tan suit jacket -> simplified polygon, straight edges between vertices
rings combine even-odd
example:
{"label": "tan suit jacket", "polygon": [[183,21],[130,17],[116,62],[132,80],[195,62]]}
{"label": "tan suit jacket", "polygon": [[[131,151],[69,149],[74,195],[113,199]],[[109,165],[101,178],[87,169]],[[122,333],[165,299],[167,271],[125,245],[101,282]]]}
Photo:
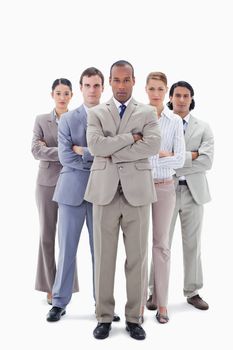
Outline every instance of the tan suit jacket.
{"label": "tan suit jacket", "polygon": [[[178,183],[179,177],[184,175],[186,179],[189,189],[195,202],[200,205],[205,203],[211,200],[208,183],[206,176],[206,171],[211,169],[213,161],[214,149],[214,139],[213,134],[208,124],[202,121],[191,115],[189,121],[185,134],[186,152],[186,157],[185,162],[183,167],[175,170],[176,172],[176,183]],[[192,160],[192,151],[198,151],[199,155],[197,159]]]}
{"label": "tan suit jacket", "polygon": [[[156,195],[152,179],[151,166],[148,160],[149,157],[158,153],[160,146],[160,131],[155,110],[150,106],[139,103],[132,99],[129,103],[121,121],[118,110],[112,98],[107,103],[101,104],[89,110],[88,117],[87,140],[90,152],[95,156],[90,176],[85,195],[86,200],[98,205],[105,205],[111,202],[117,190],[118,185],[120,181],[125,196],[128,202],[134,206],[141,206],[156,201]],[[144,135],[142,140],[135,142],[132,135],[133,132],[140,132]]]}

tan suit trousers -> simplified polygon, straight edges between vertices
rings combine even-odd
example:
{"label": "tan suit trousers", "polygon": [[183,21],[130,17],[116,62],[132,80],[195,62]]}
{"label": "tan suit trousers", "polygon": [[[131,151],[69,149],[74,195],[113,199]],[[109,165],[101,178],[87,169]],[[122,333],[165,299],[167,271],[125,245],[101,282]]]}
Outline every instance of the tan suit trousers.
{"label": "tan suit trousers", "polygon": [[118,240],[120,227],[122,229],[125,248],[126,253],[125,268],[127,295],[127,302],[125,306],[125,311],[126,321],[138,323],[144,294],[144,287],[147,280],[148,234],[150,205],[140,206],[135,207],[129,204],[125,198],[124,194],[118,190],[110,204],[102,206],[93,204],[94,232],[95,270],[96,311],[97,320],[100,322],[112,322],[115,304],[114,295],[114,281],[116,262]]}

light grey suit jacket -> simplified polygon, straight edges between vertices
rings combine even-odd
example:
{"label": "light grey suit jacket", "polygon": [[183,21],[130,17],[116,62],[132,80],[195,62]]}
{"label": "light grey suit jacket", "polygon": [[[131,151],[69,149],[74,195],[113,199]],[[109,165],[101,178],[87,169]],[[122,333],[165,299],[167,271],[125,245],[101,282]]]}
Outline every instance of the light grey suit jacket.
{"label": "light grey suit jacket", "polygon": [[[118,185],[120,180],[125,197],[132,206],[141,206],[156,201],[156,195],[152,178],[151,166],[148,157],[158,153],[160,146],[160,131],[155,110],[150,106],[139,103],[131,99],[121,120],[116,106],[112,98],[107,103],[101,104],[89,110],[88,117],[87,142],[91,153],[95,156],[85,196],[86,200],[99,205],[105,205],[111,202],[117,190]],[[142,140],[135,142],[132,135],[133,132],[140,132],[144,135]]]}
{"label": "light grey suit jacket", "polygon": [[[58,154],[58,147],[57,135],[58,129],[56,121],[52,111],[50,114],[38,115],[36,118],[33,131],[33,135],[31,151],[35,159],[40,160],[39,166],[39,170],[37,178],[37,184],[47,186],[54,186],[56,185],[59,174],[62,167],[59,161]],[[46,146],[39,145],[39,141],[45,141]]]}
{"label": "light grey suit jacket", "polygon": [[[60,162],[63,166],[55,190],[53,200],[66,205],[78,206],[83,202],[84,194],[88,180],[91,166],[93,161],[93,157],[90,153],[87,147],[86,135],[87,123],[87,116],[83,105],[74,110],[66,113],[62,117],[59,123],[58,134],[58,150]],[[82,156],[75,153],[72,149],[73,144],[74,145],[82,146],[85,154]]]}
{"label": "light grey suit jacket", "polygon": [[[186,157],[185,162],[183,167],[179,169],[176,169],[175,181],[177,186],[179,176],[185,176],[189,189],[193,197],[194,201],[198,204],[203,204],[211,200],[208,184],[206,176],[206,171],[211,169],[213,161],[214,149],[214,139],[213,134],[208,124],[203,121],[198,119],[191,115],[186,130],[185,134],[186,152]],[[192,160],[192,151],[198,151],[199,155],[197,159]]]}

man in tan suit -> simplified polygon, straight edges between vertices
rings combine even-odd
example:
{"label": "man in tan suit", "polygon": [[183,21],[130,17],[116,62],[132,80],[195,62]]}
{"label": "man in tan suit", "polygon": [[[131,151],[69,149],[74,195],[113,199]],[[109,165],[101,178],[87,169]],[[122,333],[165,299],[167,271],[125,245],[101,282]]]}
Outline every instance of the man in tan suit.
{"label": "man in tan suit", "polygon": [[93,333],[95,338],[102,339],[108,337],[114,313],[114,307],[115,303],[113,293],[118,239],[120,226],[122,230],[126,254],[125,270],[127,289],[127,301],[125,309],[126,323],[126,329],[134,339],[145,339],[145,332],[139,324],[139,318],[144,296],[144,291],[147,272],[147,248],[150,204],[156,200],[156,196],[153,183],[150,163],[148,157],[158,153],[160,146],[160,133],[156,114],[153,108],[137,102],[131,97],[133,88],[135,83],[134,70],[130,63],[122,60],[114,63],[111,68],[109,81],[113,92],[113,97],[107,102],[91,109],[88,114],[87,142],[90,152],[95,156],[85,196],[86,200],[93,203],[94,244],[95,258],[95,279],[96,301],[96,312],[98,323]]}
{"label": "man in tan suit", "polygon": [[[199,295],[199,290],[203,285],[203,279],[201,257],[201,235],[204,209],[203,205],[211,200],[206,173],[212,166],[214,150],[214,139],[213,134],[208,124],[194,116],[189,112],[195,108],[194,95],[194,91],[191,85],[184,81],[179,81],[171,86],[169,94],[170,100],[167,106],[182,118],[185,136],[186,152],[186,159],[183,167],[175,170],[176,173],[174,177],[176,190],[176,203],[170,228],[170,246],[171,246],[177,218],[179,215],[181,226],[183,249],[184,277],[184,296],[187,297],[187,302],[200,310],[207,310],[210,306]],[[147,302],[147,308],[151,310],[157,308],[153,304],[151,295]],[[150,295],[154,293],[150,286]],[[153,284],[151,277],[149,286]]]}

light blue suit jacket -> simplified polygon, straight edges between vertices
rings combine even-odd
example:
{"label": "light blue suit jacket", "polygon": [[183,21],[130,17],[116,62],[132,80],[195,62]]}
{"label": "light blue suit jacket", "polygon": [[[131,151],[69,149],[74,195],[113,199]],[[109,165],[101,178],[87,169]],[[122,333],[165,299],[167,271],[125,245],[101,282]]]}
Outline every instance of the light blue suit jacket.
{"label": "light blue suit jacket", "polygon": [[[82,104],[81,106],[74,110],[66,113],[60,119],[58,130],[58,151],[59,159],[63,167],[60,173],[54,194],[53,200],[59,203],[68,205],[77,206],[82,204],[88,180],[93,159],[93,157],[90,153],[87,147],[86,135],[87,123],[87,114]],[[82,146],[84,150],[84,155],[81,156],[72,151],[72,146],[75,145]]]}

